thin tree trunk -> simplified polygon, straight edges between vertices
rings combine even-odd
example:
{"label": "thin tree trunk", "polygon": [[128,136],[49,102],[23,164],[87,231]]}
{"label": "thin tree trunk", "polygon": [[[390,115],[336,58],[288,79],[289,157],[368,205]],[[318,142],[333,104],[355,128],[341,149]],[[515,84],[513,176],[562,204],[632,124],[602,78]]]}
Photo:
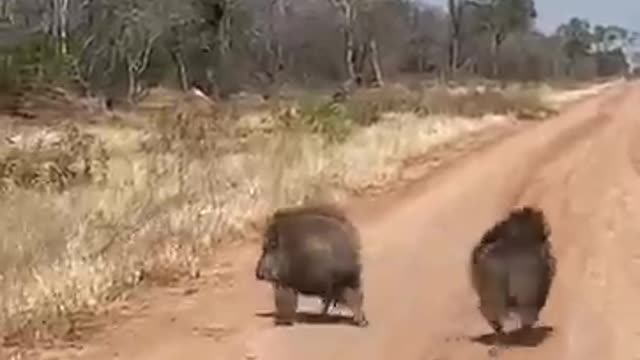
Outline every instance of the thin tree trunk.
{"label": "thin tree trunk", "polygon": [[60,18],[59,23],[60,51],[62,55],[66,56],[68,52],[68,10],[69,0],[60,0],[61,4],[60,5],[60,10],[59,16]]}
{"label": "thin tree trunk", "polygon": [[456,77],[459,53],[459,41],[457,35],[453,35],[450,42],[449,47],[449,70],[452,78]]}
{"label": "thin tree trunk", "polygon": [[348,79],[345,85],[347,89],[351,87],[350,85],[358,83],[357,61],[356,56],[355,32],[354,28],[356,13],[352,3],[348,0],[329,0],[340,12],[343,18],[343,35],[345,44],[344,53],[344,59],[348,77]]}
{"label": "thin tree trunk", "polygon": [[229,11],[229,3],[225,0],[224,12],[219,20],[219,24],[217,28],[218,53],[220,57],[219,61],[223,61],[230,50],[231,46],[230,38],[231,24],[231,16]]}
{"label": "thin tree trunk", "polygon": [[270,11],[270,24],[269,29],[270,33],[269,50],[270,58],[268,61],[269,78],[271,83],[270,86],[277,86],[279,83],[279,76],[284,66],[284,51],[282,45],[282,33],[281,25],[285,20],[285,5],[283,4],[283,0],[272,0]]}
{"label": "thin tree trunk", "polygon": [[132,104],[135,102],[136,86],[137,86],[136,81],[136,72],[134,68],[134,63],[128,56],[125,61],[127,69],[127,81],[128,85],[127,92],[127,97],[130,104]]}
{"label": "thin tree trunk", "polygon": [[181,52],[179,50],[175,50],[171,52],[177,71],[178,75],[178,79],[182,90],[184,91],[188,90],[189,86],[188,75],[184,59]]}
{"label": "thin tree trunk", "polygon": [[348,76],[349,83],[357,83],[358,76],[356,68],[355,40],[355,36],[353,26],[353,20],[352,9],[350,5],[346,5],[344,14],[346,21],[344,32],[345,42],[345,53],[344,53]]}
{"label": "thin tree trunk", "polygon": [[360,44],[355,47],[353,56],[354,60],[354,64],[355,80],[358,86],[362,85],[364,79],[364,75],[366,63],[369,56],[369,49],[367,44]]}
{"label": "thin tree trunk", "polygon": [[498,71],[497,56],[497,44],[495,38],[495,34],[492,38],[490,50],[491,60],[491,77],[495,79],[497,76]]}
{"label": "thin tree trunk", "polygon": [[15,23],[14,22],[12,2],[14,0],[2,0],[2,2],[0,8],[0,19],[11,24]]}
{"label": "thin tree trunk", "polygon": [[458,70],[460,48],[461,18],[461,5],[455,0],[448,0],[448,8],[450,16],[450,29],[449,56],[449,75],[451,79],[455,78]]}
{"label": "thin tree trunk", "polygon": [[60,30],[59,32],[60,24],[60,4],[59,0],[51,0],[52,11],[51,16],[51,22],[49,32],[53,38],[54,44],[57,47],[59,44],[59,40]]}
{"label": "thin tree trunk", "polygon": [[[2,61],[2,72],[0,72],[4,75],[0,77],[0,85],[7,85],[11,77],[9,76],[10,70],[12,66],[13,60],[11,53],[9,53],[1,56],[0,57]],[[0,20],[7,22],[10,24],[14,24],[13,13],[11,3],[12,0],[2,0],[0,7]],[[7,84],[4,83],[7,82]]]}
{"label": "thin tree trunk", "polygon": [[500,74],[499,58],[500,52],[500,48],[502,44],[503,40],[503,34],[499,33],[492,34],[491,49],[491,75],[495,80]]}
{"label": "thin tree trunk", "polygon": [[383,80],[382,71],[379,62],[379,56],[377,47],[377,43],[375,39],[371,39],[368,44],[369,50],[369,58],[371,67],[373,71],[374,80],[373,82],[373,86],[378,87],[384,85]]}

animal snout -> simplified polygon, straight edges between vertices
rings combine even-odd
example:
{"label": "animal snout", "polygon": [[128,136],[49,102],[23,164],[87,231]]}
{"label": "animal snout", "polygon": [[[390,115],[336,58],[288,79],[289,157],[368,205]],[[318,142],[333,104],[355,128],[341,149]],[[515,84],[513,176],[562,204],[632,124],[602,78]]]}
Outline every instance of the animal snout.
{"label": "animal snout", "polygon": [[259,264],[256,268],[255,272],[255,276],[257,280],[265,280],[265,278],[266,278],[263,270],[261,264]]}
{"label": "animal snout", "polygon": [[255,278],[258,280],[264,280],[264,272],[262,268],[263,268],[263,258],[261,257],[258,261],[256,265],[255,272]]}
{"label": "animal snout", "polygon": [[269,258],[267,256],[266,260],[263,256],[259,261],[256,267],[255,274],[256,279],[260,281],[270,281],[274,278],[270,264]]}

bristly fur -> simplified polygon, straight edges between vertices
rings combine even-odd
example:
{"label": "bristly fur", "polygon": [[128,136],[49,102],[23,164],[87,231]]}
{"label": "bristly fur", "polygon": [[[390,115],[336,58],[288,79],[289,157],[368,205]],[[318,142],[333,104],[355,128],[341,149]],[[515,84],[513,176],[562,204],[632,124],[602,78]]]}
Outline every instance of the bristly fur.
{"label": "bristly fur", "polygon": [[[550,231],[548,223],[544,214],[540,209],[528,206],[515,209],[510,212],[507,217],[498,222],[485,232],[480,241],[476,246],[474,250],[474,254],[494,243],[500,241],[502,246],[507,247],[536,246],[542,243],[549,243],[548,239],[550,235]],[[474,256],[474,263],[478,256]]]}
{"label": "bristly fur", "polygon": [[276,210],[269,218],[264,233],[263,251],[255,270],[257,279],[270,281],[276,288],[280,287],[282,291],[275,293],[277,312],[283,314],[295,310],[295,300],[299,294],[322,297],[324,314],[332,304],[343,303],[352,310],[355,324],[362,327],[368,324],[362,306],[364,296],[361,287],[362,265],[360,261],[360,233],[341,208],[331,204],[315,204],[285,208]]}
{"label": "bristly fur", "polygon": [[319,215],[334,218],[342,222],[349,221],[348,217],[342,208],[334,204],[315,204],[311,205],[305,205],[283,208],[276,210],[273,215],[274,218],[279,218],[287,216],[312,215]]}
{"label": "bristly fur", "polygon": [[537,246],[543,246],[545,254],[549,257],[550,266],[552,271],[551,276],[555,275],[556,260],[552,253],[552,244],[549,242],[550,230],[546,217],[541,209],[529,206],[515,209],[510,211],[507,217],[498,222],[485,232],[478,244],[473,248],[471,257],[473,265],[477,264],[482,254],[498,247],[507,252],[512,249],[516,249],[524,247]]}
{"label": "bristly fur", "polygon": [[321,203],[321,204],[304,205],[284,208],[279,209],[275,211],[268,221],[264,234],[264,239],[267,241],[275,236],[276,228],[278,223],[286,218],[305,216],[316,216],[329,218],[333,219],[342,224],[350,230],[347,230],[353,234],[350,238],[358,252],[360,249],[360,236],[359,232],[352,223],[350,219],[342,208],[334,204]]}
{"label": "bristly fur", "polygon": [[[480,240],[473,248],[470,261],[470,267],[472,284],[481,299],[483,314],[492,325],[496,331],[502,331],[497,315],[523,305],[529,307],[530,311],[539,312],[545,305],[549,289],[556,272],[556,260],[552,251],[552,245],[549,239],[551,232],[543,211],[537,208],[527,206],[513,210],[503,219],[498,222],[485,232]],[[515,303],[519,290],[511,289],[507,279],[502,278],[504,271],[511,274],[514,269],[509,267],[518,265],[510,260],[514,257],[528,259],[536,259],[541,262],[535,273],[530,274],[540,286],[533,298],[526,300],[518,300],[526,303]],[[496,285],[504,290],[491,290],[487,287],[487,283]],[[496,267],[504,267],[498,271]],[[496,295],[495,291],[501,292]]]}

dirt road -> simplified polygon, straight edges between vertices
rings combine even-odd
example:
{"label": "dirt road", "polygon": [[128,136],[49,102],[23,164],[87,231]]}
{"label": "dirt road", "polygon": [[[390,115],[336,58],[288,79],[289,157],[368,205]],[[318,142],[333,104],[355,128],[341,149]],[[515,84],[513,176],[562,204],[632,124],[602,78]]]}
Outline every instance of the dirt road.
{"label": "dirt road", "polygon": [[483,231],[515,205],[527,204],[540,205],[548,214],[559,264],[558,275],[537,331],[529,346],[514,346],[496,354],[502,359],[625,360],[640,359],[640,227],[640,134],[637,105],[640,101],[640,84],[624,83],[611,88],[594,98],[576,105],[561,115],[539,125],[525,125],[522,130],[397,193],[354,206],[353,213],[365,241],[365,308],[371,325],[364,329],[338,323],[321,323],[312,314],[320,310],[319,300],[303,299],[300,311],[309,313],[308,322],[291,327],[273,327],[267,315],[272,309],[269,287],[253,279],[253,268],[257,253],[254,247],[239,247],[222,254],[221,266],[204,274],[203,283],[194,285],[198,293],[182,288],[149,291],[139,307],[132,307],[130,320],[118,322],[82,348],[47,353],[52,358],[157,360],[190,359],[328,360],[333,359],[471,360],[492,358],[490,329],[480,316],[468,280],[466,266],[470,250]]}

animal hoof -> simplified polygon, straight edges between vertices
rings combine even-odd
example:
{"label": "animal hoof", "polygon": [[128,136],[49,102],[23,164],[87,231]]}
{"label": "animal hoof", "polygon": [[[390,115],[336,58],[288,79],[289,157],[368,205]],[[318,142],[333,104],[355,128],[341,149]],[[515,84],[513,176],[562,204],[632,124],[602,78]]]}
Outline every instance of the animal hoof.
{"label": "animal hoof", "polygon": [[499,357],[500,353],[500,348],[496,346],[489,348],[488,353],[489,357],[496,358],[494,357]]}
{"label": "animal hoof", "polygon": [[356,326],[364,328],[369,326],[369,321],[364,317],[360,318],[362,319],[354,319],[354,322]]}
{"label": "animal hoof", "polygon": [[291,320],[281,319],[276,319],[274,322],[276,326],[293,326],[294,324],[295,323]]}

